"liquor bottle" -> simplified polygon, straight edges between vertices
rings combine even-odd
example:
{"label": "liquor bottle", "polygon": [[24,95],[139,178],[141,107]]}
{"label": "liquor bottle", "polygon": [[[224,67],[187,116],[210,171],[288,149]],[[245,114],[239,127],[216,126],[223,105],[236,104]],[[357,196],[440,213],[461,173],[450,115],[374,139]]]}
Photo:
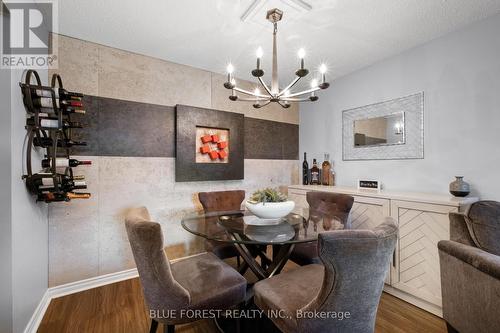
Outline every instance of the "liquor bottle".
{"label": "liquor bottle", "polygon": [[326,154],[325,152],[324,158],[325,158],[323,163],[322,164],[322,184],[325,185],[329,185],[329,181],[330,175],[331,165],[329,161],[329,154]]}
{"label": "liquor bottle", "polygon": [[[75,141],[68,139],[57,140],[57,146],[59,147],[66,148],[70,148],[74,146],[86,146],[87,142]],[[40,137],[42,138],[35,137],[33,140],[33,145],[39,147],[45,148],[52,147],[53,145],[53,140],[50,138],[44,137]]]}
{"label": "liquor bottle", "polygon": [[[58,98],[68,99],[81,100],[81,99],[84,95],[80,93],[72,92],[66,90],[62,88],[56,88],[55,90],[54,88],[55,97]],[[35,96],[40,97],[46,97],[51,98],[53,93],[49,90],[36,89],[34,92],[35,92]]]}
{"label": "liquor bottle", "polygon": [[[56,158],[56,167],[76,167],[80,165],[91,165],[93,161],[86,160],[82,160],[62,158]],[[48,168],[52,167],[52,159],[47,158],[42,160],[42,168]]]}
{"label": "liquor bottle", "polygon": [[[51,98],[39,97],[41,98],[37,98],[33,99],[33,102],[34,106],[42,108],[53,108],[53,102],[52,98]],[[82,101],[70,100],[61,100],[57,99],[55,100],[56,104],[56,108],[57,106],[59,108],[63,106],[66,107],[83,107],[83,105]]]}
{"label": "liquor bottle", "polygon": [[69,201],[72,199],[88,199],[92,196],[91,195],[90,193],[86,193],[64,192],[53,192],[48,191],[40,193],[38,195],[37,201],[43,201],[47,203],[54,202]]}
{"label": "liquor bottle", "polygon": [[334,171],[333,168],[333,162],[332,160],[331,166],[329,178],[329,185],[331,186],[335,186],[335,176],[336,176]]}
{"label": "liquor bottle", "polygon": [[[42,128],[52,129],[57,128],[55,129],[59,128],[59,124],[58,119],[54,118],[48,118],[42,117],[44,118],[39,118],[39,122],[38,126]],[[82,124],[79,122],[71,122],[63,119],[62,124],[62,128],[83,128]],[[35,126],[35,121],[34,117],[32,117],[27,119],[27,125],[31,126]]]}
{"label": "liquor bottle", "polygon": [[303,185],[308,185],[309,183],[309,178],[308,176],[309,168],[306,155],[306,152],[304,152],[304,160],[302,165],[303,167],[302,176],[303,180],[302,181]]}
{"label": "liquor bottle", "polygon": [[313,165],[311,169],[311,185],[318,185],[320,184],[319,171],[320,171],[317,165],[317,163],[316,159],[313,159]]}

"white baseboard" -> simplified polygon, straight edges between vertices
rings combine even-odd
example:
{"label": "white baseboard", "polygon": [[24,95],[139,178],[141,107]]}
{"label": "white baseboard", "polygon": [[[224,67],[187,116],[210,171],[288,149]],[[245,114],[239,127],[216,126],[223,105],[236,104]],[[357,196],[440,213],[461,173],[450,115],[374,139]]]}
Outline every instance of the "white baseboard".
{"label": "white baseboard", "polygon": [[23,333],[36,333],[46,311],[52,299],[105,285],[118,282],[137,277],[138,273],[136,268],[127,270],[94,277],[57,286],[53,287],[47,289],[34,312]]}
{"label": "white baseboard", "polygon": [[[126,270],[112,273],[90,278],[69,283],[53,287],[47,289],[37,307],[26,327],[23,333],[36,333],[46,311],[52,299],[87,290],[137,277],[139,276],[136,268]],[[170,260],[171,264],[179,260],[199,255],[204,253],[200,253],[181,258]]]}
{"label": "white baseboard", "polygon": [[60,297],[75,293],[82,291],[99,287],[105,285],[122,281],[137,277],[138,277],[138,273],[136,268],[132,269],[116,272],[99,276],[77,281],[53,287],[49,288],[51,299]]}
{"label": "white baseboard", "polygon": [[49,290],[46,290],[28,323],[24,331],[24,333],[35,333],[38,329],[39,326],[48,307],[50,303],[51,299],[50,295]]}

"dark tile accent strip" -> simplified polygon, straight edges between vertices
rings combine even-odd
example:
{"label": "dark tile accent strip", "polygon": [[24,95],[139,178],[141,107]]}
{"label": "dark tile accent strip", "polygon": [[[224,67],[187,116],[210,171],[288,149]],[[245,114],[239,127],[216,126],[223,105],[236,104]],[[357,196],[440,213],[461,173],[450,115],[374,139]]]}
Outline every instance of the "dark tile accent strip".
{"label": "dark tile accent strip", "polygon": [[295,160],[299,158],[299,129],[298,125],[252,118],[245,117],[245,158],[250,159],[278,159]]}
{"label": "dark tile accent strip", "polygon": [[[92,96],[84,96],[84,102],[87,113],[83,116],[75,115],[73,119],[89,126],[87,128],[74,130],[73,135],[74,140],[85,141],[89,144],[83,147],[76,147],[72,149],[72,155],[109,156],[149,157],[175,157],[175,107],[165,106]],[[284,159],[291,160],[298,159],[299,133],[298,125],[245,117],[244,141],[245,151],[244,158],[251,159]]]}

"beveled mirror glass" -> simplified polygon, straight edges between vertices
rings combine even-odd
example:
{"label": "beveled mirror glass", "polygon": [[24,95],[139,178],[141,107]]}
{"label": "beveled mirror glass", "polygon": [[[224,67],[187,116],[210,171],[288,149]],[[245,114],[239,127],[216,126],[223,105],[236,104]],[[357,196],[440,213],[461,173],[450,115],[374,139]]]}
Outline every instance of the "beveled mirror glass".
{"label": "beveled mirror glass", "polygon": [[400,145],[405,143],[404,116],[404,111],[378,117],[359,119],[354,120],[353,124],[354,128],[353,135],[354,133],[354,146],[358,148],[360,147],[392,145]]}

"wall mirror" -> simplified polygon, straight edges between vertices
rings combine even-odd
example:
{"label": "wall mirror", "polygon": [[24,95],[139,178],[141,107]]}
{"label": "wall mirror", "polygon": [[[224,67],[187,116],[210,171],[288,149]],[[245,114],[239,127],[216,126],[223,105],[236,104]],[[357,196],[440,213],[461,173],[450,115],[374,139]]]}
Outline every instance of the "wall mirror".
{"label": "wall mirror", "polygon": [[343,160],[373,160],[396,159],[420,159],[424,157],[423,117],[424,95],[422,91],[416,94],[378,103],[363,106],[343,111]]}
{"label": "wall mirror", "polygon": [[396,112],[398,113],[390,114],[385,116],[354,120],[353,124],[354,128],[354,146],[360,148],[358,147],[404,144],[405,142],[404,117],[406,113],[403,112]]}

